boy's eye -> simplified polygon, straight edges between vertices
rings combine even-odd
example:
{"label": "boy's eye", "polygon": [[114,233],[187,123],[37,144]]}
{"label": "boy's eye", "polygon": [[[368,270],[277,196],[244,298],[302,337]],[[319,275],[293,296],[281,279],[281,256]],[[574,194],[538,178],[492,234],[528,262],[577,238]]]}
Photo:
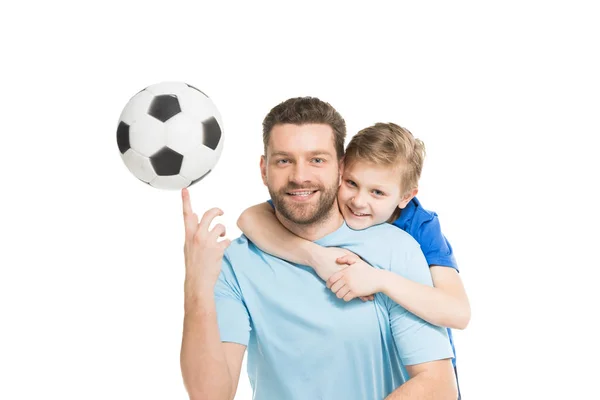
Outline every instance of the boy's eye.
{"label": "boy's eye", "polygon": [[386,194],[381,191],[377,190],[373,190],[373,193],[377,196],[383,196]]}
{"label": "boy's eye", "polygon": [[351,180],[346,180],[347,184],[351,186],[356,186],[355,182]]}

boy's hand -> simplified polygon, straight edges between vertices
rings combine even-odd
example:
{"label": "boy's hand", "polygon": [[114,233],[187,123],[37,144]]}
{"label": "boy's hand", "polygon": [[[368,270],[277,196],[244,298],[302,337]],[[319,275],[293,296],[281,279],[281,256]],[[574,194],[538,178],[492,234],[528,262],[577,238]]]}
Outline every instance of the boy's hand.
{"label": "boy's hand", "polygon": [[348,264],[336,262],[336,260],[341,258],[344,256],[354,255],[355,254],[343,248],[331,247],[319,247],[319,249],[312,254],[313,261],[311,262],[313,268],[319,277],[325,281],[326,281],[334,274],[342,270],[348,266]]}
{"label": "boy's hand", "polygon": [[192,211],[188,189],[182,189],[182,195],[183,211],[185,231],[184,251],[186,271],[186,278],[190,278],[194,283],[196,289],[212,291],[213,290],[221,270],[221,263],[224,252],[231,240],[225,239],[219,242],[217,238],[225,236],[226,232],[225,227],[221,224],[215,225],[213,229],[209,231],[209,227],[213,219],[219,215],[224,215],[220,209],[216,208],[211,209],[204,213],[202,220],[198,224],[198,216]]}
{"label": "boy's hand", "polygon": [[327,287],[335,293],[337,297],[346,301],[359,297],[364,301],[373,299],[373,294],[381,291],[382,283],[380,277],[380,270],[372,267],[357,256],[353,254],[341,257],[336,260],[339,264],[345,264],[349,266],[333,274],[327,281]]}

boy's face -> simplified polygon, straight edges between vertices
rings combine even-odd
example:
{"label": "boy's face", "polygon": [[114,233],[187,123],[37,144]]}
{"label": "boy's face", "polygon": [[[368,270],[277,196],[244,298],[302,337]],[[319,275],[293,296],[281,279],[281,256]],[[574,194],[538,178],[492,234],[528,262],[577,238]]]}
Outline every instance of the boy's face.
{"label": "boy's face", "polygon": [[344,167],[341,185],[338,192],[338,203],[343,216],[348,226],[353,229],[358,230],[386,222],[398,206],[403,209],[413,196],[401,196],[401,174],[399,168],[387,166],[379,166],[372,163],[360,161],[355,161]]}

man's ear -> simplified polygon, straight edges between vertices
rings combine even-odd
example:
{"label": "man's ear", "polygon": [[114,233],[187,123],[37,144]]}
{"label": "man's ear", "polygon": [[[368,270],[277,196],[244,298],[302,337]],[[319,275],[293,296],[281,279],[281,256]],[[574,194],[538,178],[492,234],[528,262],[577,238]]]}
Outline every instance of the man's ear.
{"label": "man's ear", "polygon": [[411,190],[402,197],[398,205],[399,208],[404,209],[408,203],[409,202],[416,196],[418,192],[418,188],[414,188]]}
{"label": "man's ear", "polygon": [[267,186],[267,170],[266,172],[267,167],[266,157],[263,155],[262,154],[260,161],[260,165],[261,175],[264,185]]}

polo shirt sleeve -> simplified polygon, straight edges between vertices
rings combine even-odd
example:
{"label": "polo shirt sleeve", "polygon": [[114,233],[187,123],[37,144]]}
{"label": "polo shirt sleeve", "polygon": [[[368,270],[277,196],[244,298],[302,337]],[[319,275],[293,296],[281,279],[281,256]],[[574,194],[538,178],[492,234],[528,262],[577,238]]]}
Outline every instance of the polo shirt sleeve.
{"label": "polo shirt sleeve", "polygon": [[223,259],[221,272],[215,286],[215,299],[218,323],[221,341],[237,343],[248,346],[251,327],[250,322],[250,315],[244,303],[242,293],[238,282],[228,257],[224,255]]}
{"label": "polo shirt sleeve", "polygon": [[[453,352],[446,328],[435,326],[421,319],[386,297],[392,333],[400,359],[406,365],[414,365],[436,360],[452,358]],[[393,251],[391,259],[392,271],[410,280],[433,287],[429,268],[425,259],[416,242],[414,241],[402,247],[405,251]]]}
{"label": "polo shirt sleeve", "polygon": [[442,232],[438,216],[434,213],[431,217],[423,221],[418,227],[418,232],[414,235],[419,243],[427,261],[428,265],[436,265],[450,267],[458,270],[458,268],[451,245]]}

